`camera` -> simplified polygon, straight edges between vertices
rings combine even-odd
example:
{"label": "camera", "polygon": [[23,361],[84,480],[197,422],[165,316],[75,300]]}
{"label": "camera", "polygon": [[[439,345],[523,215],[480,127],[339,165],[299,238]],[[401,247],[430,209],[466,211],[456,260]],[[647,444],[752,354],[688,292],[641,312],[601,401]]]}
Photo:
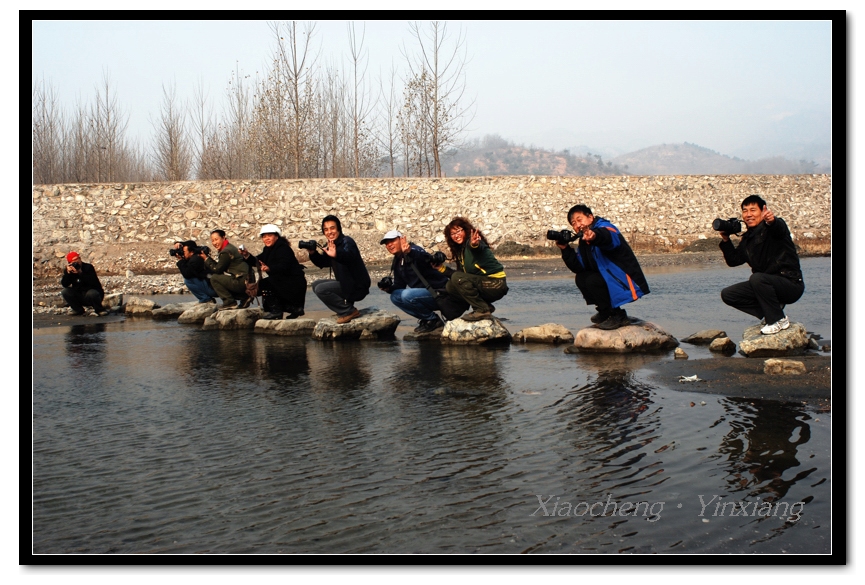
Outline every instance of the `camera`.
{"label": "camera", "polygon": [[378,288],[383,289],[388,289],[392,287],[394,283],[393,278],[388,275],[380,280],[377,284]]}
{"label": "camera", "polygon": [[547,239],[556,241],[556,243],[561,244],[567,244],[575,240],[580,236],[569,230],[565,229],[560,231],[552,230],[548,230],[546,236]]}
{"label": "camera", "polygon": [[199,246],[201,247],[196,246],[192,251],[196,254],[200,254],[202,253],[206,255],[210,255],[211,249],[207,246]]}
{"label": "camera", "polygon": [[177,257],[183,257],[183,251],[182,247],[178,249],[173,248],[169,249],[169,252],[170,256]]}
{"label": "camera", "polygon": [[713,221],[712,226],[715,231],[722,232],[728,234],[739,234],[742,230],[742,222],[737,218],[732,218],[725,220],[718,218]]}
{"label": "camera", "polygon": [[439,265],[445,263],[446,259],[446,255],[441,251],[437,251],[432,254],[432,264]]}
{"label": "camera", "polygon": [[310,251],[315,251],[319,244],[314,240],[310,240],[308,241],[299,241],[298,244],[299,248],[304,249]]}

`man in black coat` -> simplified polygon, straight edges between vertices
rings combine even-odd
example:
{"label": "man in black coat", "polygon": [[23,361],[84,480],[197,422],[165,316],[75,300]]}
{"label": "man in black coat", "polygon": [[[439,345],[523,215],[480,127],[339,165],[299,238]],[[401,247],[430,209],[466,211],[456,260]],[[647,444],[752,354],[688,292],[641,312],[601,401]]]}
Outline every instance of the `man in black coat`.
{"label": "man in black coat", "polygon": [[295,319],[304,315],[305,297],[307,285],[303,267],[298,261],[288,240],[282,236],[279,227],[273,224],[267,224],[259,232],[265,248],[260,255],[254,256],[244,249],[239,250],[247,263],[253,267],[257,266],[268,276],[260,281],[263,308],[266,312],[264,319],[282,319],[284,313],[288,312],[287,319]]}
{"label": "man in black coat", "polygon": [[180,260],[175,264],[183,277],[185,286],[198,300],[200,304],[210,303],[215,304],[218,295],[211,285],[208,279],[208,270],[202,257],[199,252],[199,248],[194,240],[189,240],[182,242],[175,242],[173,249],[177,251],[173,253],[174,256],[181,255]]}
{"label": "man in black coat", "polygon": [[721,241],[720,246],[727,265],[733,267],[748,263],[752,270],[752,274],[748,281],[735,284],[722,290],[721,295],[724,303],[764,321],[761,333],[768,335],[775,334],[789,327],[790,323],[783,310],[784,306],[796,302],[802,295],[805,289],[798,256],[789,229],[783,219],[776,217],[759,195],[750,195],[744,199],[741,205],[743,219],[747,230],[736,247],[730,240],[730,234],[720,231]]}
{"label": "man in black coat", "polygon": [[85,315],[84,305],[91,306],[100,317],[108,314],[103,307],[102,303],[104,296],[104,290],[92,265],[82,261],[80,256],[77,252],[73,251],[66,255],[67,265],[61,280],[62,289],[60,294],[75,315]]}
{"label": "man in black coat", "polygon": [[317,249],[309,252],[310,261],[320,268],[332,268],[335,279],[321,279],[312,284],[313,292],[329,309],[337,313],[337,324],[344,324],[360,316],[360,311],[354,307],[354,303],[363,299],[368,295],[371,282],[368,272],[357,245],[353,239],[343,234],[340,221],[336,216],[328,215],[322,221],[322,232],[327,240],[327,244],[322,255]]}

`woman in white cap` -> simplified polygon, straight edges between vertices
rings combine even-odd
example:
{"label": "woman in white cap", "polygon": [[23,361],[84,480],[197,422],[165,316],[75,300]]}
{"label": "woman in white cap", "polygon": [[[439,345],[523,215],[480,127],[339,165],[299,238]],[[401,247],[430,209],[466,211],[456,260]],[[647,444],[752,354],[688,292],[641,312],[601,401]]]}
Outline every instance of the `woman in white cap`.
{"label": "woman in white cap", "polygon": [[266,312],[264,319],[282,319],[285,312],[289,313],[286,319],[294,319],[304,314],[305,297],[307,285],[303,267],[298,261],[288,240],[282,236],[279,227],[273,224],[267,224],[261,228],[260,235],[265,249],[257,256],[253,256],[246,250],[240,250],[247,263],[254,267],[258,265],[267,276],[260,283],[263,307]]}

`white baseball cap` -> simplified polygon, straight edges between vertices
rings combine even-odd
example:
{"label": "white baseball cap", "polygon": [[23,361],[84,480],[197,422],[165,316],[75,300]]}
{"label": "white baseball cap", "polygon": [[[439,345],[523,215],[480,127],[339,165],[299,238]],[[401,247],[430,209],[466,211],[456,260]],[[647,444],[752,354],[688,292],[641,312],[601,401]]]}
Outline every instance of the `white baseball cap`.
{"label": "white baseball cap", "polygon": [[281,237],[281,233],[279,227],[273,224],[267,224],[261,228],[259,235],[270,234],[268,233],[275,234]]}
{"label": "white baseball cap", "polygon": [[387,243],[388,241],[402,237],[403,234],[397,230],[391,230],[386,233],[383,238],[379,243],[383,245]]}

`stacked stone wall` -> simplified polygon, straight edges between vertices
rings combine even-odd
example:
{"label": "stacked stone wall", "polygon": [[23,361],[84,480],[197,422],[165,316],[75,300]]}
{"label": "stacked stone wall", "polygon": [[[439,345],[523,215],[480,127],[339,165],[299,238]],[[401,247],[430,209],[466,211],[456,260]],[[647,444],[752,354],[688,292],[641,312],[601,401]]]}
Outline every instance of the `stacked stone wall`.
{"label": "stacked stone wall", "polygon": [[232,241],[256,245],[260,225],[277,223],[290,240],[321,238],[320,221],[327,214],[339,216],[345,232],[357,240],[366,259],[384,259],[388,253],[377,243],[383,232],[399,228],[415,242],[428,246],[443,240],[442,229],[455,215],[465,216],[481,229],[494,246],[509,241],[531,245],[546,244],[546,230],[567,228],[566,211],[574,204],[583,203],[636,239],[652,239],[663,245],[681,245],[712,234],[712,219],[738,216],[741,199],[754,192],[763,196],[777,216],[785,218],[795,237],[831,239],[831,177],[827,175],[725,175],[717,176],[517,177],[269,180],[265,181],[198,181],[163,183],[36,185],[32,191],[33,250],[63,250],[117,244],[127,247],[193,238],[205,244],[212,229],[225,229]]}

